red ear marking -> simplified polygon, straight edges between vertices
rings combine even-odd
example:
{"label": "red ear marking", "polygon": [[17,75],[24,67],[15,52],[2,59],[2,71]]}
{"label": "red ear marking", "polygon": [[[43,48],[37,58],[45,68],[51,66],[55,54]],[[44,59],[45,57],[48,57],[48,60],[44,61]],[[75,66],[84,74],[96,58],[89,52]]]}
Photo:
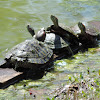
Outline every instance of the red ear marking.
{"label": "red ear marking", "polygon": [[29,28],[30,31],[33,29]]}

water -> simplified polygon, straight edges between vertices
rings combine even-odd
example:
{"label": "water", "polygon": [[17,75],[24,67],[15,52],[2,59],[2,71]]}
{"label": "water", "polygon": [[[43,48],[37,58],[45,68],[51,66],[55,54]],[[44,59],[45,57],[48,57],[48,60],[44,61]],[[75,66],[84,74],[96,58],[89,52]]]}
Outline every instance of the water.
{"label": "water", "polygon": [[[36,33],[41,27],[46,27],[52,24],[50,17],[51,14],[57,16],[59,20],[59,22],[66,24],[64,25],[72,26],[76,24],[80,21],[85,22],[93,20],[99,20],[100,22],[100,0],[15,0],[17,1],[11,0],[0,0],[0,41],[1,39],[0,46],[0,56],[2,59],[4,50],[12,48],[15,45],[29,38],[31,38],[30,34],[27,32],[26,25],[30,23],[32,27],[34,27]],[[49,73],[41,79],[33,82],[32,80],[25,80],[13,86],[11,86],[6,90],[1,90],[1,94],[0,96],[2,100],[6,100],[8,97],[8,100],[17,100],[18,98],[22,99],[23,98],[28,98],[32,99],[34,97],[30,97],[28,89],[30,89],[30,87],[38,89],[43,89],[45,86],[45,89],[51,89],[56,88],[56,86],[66,82],[67,80],[68,82],[68,77],[70,77],[70,73],[74,73],[72,74],[80,72],[84,72],[85,74],[86,69],[93,69],[90,71],[97,71],[100,69],[99,64],[100,54],[98,53],[91,53],[91,49],[89,52],[76,54],[74,59],[68,59],[62,60],[55,62],[55,71],[51,73]],[[23,84],[27,84],[27,86],[23,88]],[[22,94],[20,97],[20,93]]]}
{"label": "water", "polygon": [[42,27],[45,27],[52,24],[50,17],[51,14],[57,16],[61,22],[67,25],[71,26],[75,24],[80,21],[81,21],[100,20],[100,13],[99,15],[100,7],[100,1],[98,0],[60,0],[23,0],[16,0],[18,1],[10,0],[0,0],[0,41],[1,39],[0,46],[0,51],[2,51],[6,49],[6,48],[10,48],[28,38],[31,37],[29,33],[27,31],[26,26],[29,22],[34,28],[36,32]]}

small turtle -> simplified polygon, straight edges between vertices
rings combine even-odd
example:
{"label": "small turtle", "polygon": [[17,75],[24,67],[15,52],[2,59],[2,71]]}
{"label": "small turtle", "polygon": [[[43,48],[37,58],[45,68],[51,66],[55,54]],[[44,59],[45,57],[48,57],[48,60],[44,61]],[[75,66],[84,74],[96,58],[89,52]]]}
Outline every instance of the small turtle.
{"label": "small turtle", "polygon": [[6,64],[7,63],[9,63],[11,67],[12,65],[14,69],[15,68],[18,72],[21,68],[22,70],[25,69],[31,69],[29,70],[33,72],[31,73],[38,72],[36,71],[43,69],[44,71],[47,67],[47,66],[51,65],[51,64],[53,57],[53,51],[50,49],[45,45],[44,44],[44,43],[39,41],[34,38],[30,40],[25,40],[25,41],[15,46],[9,51],[8,52],[5,57]]}
{"label": "small turtle", "polygon": [[[74,33],[78,34],[83,32],[83,35],[85,33],[95,37],[98,36],[100,32],[100,21],[90,21],[90,22],[83,22],[83,23],[80,22],[78,22],[78,24],[74,26],[71,27],[71,28],[74,31]],[[84,23],[84,24],[83,24]]]}
{"label": "small turtle", "polygon": [[90,35],[94,37],[97,37],[98,35],[98,30],[92,26],[85,26],[83,23],[79,22],[78,25],[79,29],[81,30],[81,34],[86,34]]}
{"label": "small turtle", "polygon": [[[38,31],[38,33],[34,36],[37,40],[41,41],[42,39],[43,38],[45,44],[47,44],[49,48],[52,49],[54,51],[54,54],[59,54],[59,53],[62,53],[63,51],[68,51],[67,53],[69,54],[73,54],[72,50],[71,50],[71,48],[70,48],[70,43],[67,40],[63,40],[62,37],[59,36],[60,35],[54,34],[54,33],[46,33],[44,28],[41,28],[40,31]],[[42,38],[41,38],[42,35]],[[28,29],[28,30],[30,30]],[[29,31],[30,32],[30,31]],[[31,34],[31,33],[30,33]],[[33,35],[32,35],[33,36]]]}
{"label": "small turtle", "polygon": [[73,30],[72,32],[71,28],[68,27],[61,24],[61,25],[58,24],[58,20],[57,17],[56,17],[52,15],[51,14],[51,19],[54,25],[51,25],[51,26],[47,28],[47,31],[53,32],[59,35],[64,39],[65,39],[73,45],[75,45],[79,46],[79,42],[77,37],[75,36]]}
{"label": "small turtle", "polygon": [[92,27],[88,26],[84,27],[86,26],[84,25],[80,22],[79,21],[78,26],[81,31],[78,35],[79,41],[84,45],[88,45],[86,46],[92,45],[96,45],[97,44],[97,40],[98,32],[95,28],[91,26]]}

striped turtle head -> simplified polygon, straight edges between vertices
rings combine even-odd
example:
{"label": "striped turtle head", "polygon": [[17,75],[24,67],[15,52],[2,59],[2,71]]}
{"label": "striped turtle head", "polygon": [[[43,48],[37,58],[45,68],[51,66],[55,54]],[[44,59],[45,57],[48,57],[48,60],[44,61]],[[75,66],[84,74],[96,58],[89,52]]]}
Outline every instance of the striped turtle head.
{"label": "striped turtle head", "polygon": [[80,22],[78,22],[78,26],[81,31],[82,34],[86,33],[86,27]]}
{"label": "striped turtle head", "polygon": [[42,41],[43,42],[44,41],[46,36],[46,32],[44,28],[44,27],[40,29],[40,32],[39,30],[35,37],[38,41]]}
{"label": "striped turtle head", "polygon": [[58,22],[58,18],[52,15],[51,14],[51,19],[53,23],[56,28],[59,27]]}

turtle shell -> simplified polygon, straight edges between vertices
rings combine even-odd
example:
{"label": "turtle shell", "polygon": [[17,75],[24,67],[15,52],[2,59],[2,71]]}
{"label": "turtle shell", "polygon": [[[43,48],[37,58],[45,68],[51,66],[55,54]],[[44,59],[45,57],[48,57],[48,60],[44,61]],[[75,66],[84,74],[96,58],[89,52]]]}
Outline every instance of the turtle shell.
{"label": "turtle shell", "polygon": [[64,25],[66,24],[60,23],[59,22],[59,26],[63,29],[67,31],[72,34],[75,34],[73,30],[68,26]]}
{"label": "turtle shell", "polygon": [[53,33],[48,33],[47,32],[46,37],[44,42],[50,47],[48,48],[54,49],[58,49],[62,48],[70,46],[69,45],[69,44],[66,40],[66,43],[60,36]]}
{"label": "turtle shell", "polygon": [[[33,38],[34,39],[29,40],[25,40],[25,41],[15,46],[7,53],[5,58],[8,59],[10,59],[11,62],[23,62],[23,63],[27,62],[28,65],[28,63],[35,64],[43,64],[49,61],[53,54],[52,50],[50,49],[41,42],[40,42]],[[24,67],[23,65],[22,67]]]}
{"label": "turtle shell", "polygon": [[97,36],[98,35],[98,31],[93,27],[87,27],[86,29],[86,33],[92,36]]}
{"label": "turtle shell", "polygon": [[96,36],[100,33],[100,21],[89,21],[91,22],[87,22],[86,28],[87,28],[86,32],[91,35]]}
{"label": "turtle shell", "polygon": [[70,27],[75,34],[77,34],[81,33],[81,31],[78,26],[77,24],[74,26],[72,26]]}
{"label": "turtle shell", "polygon": [[100,21],[91,21],[87,23],[89,24],[88,25],[93,27],[99,31],[100,33]]}

